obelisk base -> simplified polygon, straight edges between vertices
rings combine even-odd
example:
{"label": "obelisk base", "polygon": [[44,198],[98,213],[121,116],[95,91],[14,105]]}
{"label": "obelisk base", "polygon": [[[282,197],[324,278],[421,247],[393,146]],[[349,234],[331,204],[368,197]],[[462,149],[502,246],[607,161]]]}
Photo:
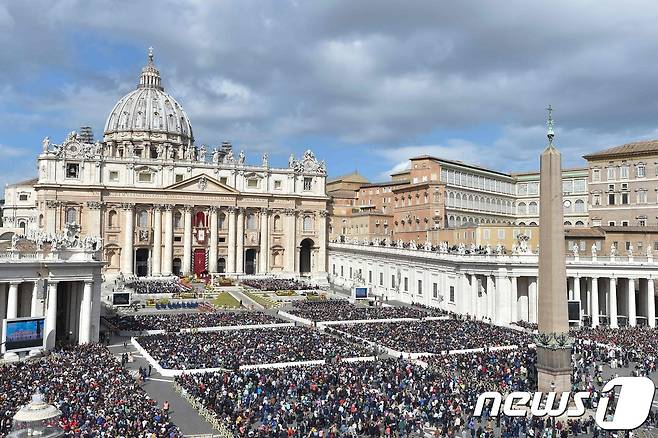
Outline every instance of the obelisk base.
{"label": "obelisk base", "polygon": [[537,383],[539,392],[571,392],[571,374],[572,370],[571,359],[571,346],[560,348],[548,348],[537,345],[537,366],[538,376]]}

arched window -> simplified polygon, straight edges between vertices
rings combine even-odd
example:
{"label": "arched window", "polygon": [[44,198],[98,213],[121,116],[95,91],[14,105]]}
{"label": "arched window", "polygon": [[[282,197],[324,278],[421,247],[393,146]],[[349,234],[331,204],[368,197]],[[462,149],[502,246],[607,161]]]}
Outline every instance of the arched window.
{"label": "arched window", "polygon": [[68,224],[76,224],[77,222],[77,212],[75,208],[70,207],[66,209],[65,214],[65,223]]}
{"label": "arched window", "polygon": [[219,216],[218,221],[219,219],[219,229],[224,229],[226,225],[226,216],[224,213],[220,213]]}
{"label": "arched window", "polygon": [[141,210],[138,212],[137,221],[137,226],[142,228],[147,227],[148,227],[148,212],[145,210]]}
{"label": "arched window", "polygon": [[176,212],[174,215],[174,228],[177,229],[178,229],[182,228],[182,215],[180,211],[176,211]]}
{"label": "arched window", "polygon": [[574,208],[576,213],[584,213],[585,211],[585,204],[583,200],[579,199],[575,201],[575,206]]}
{"label": "arched window", "polygon": [[275,215],[273,219],[273,224],[275,232],[276,231],[281,231],[282,229],[282,223],[281,218],[279,215]]}
{"label": "arched window", "polygon": [[518,214],[526,214],[527,210],[526,209],[526,205],[524,202],[520,202],[517,208]]}
{"label": "arched window", "polygon": [[529,213],[532,214],[537,214],[538,212],[538,206],[536,202],[534,201],[533,201],[529,203]]}
{"label": "arched window", "polygon": [[572,226],[572,223],[569,221],[565,221],[564,224],[566,226]]}
{"label": "arched window", "polygon": [[247,216],[246,227],[247,229],[252,230],[256,229],[256,217],[254,213],[249,213]]}
{"label": "arched window", "polygon": [[117,227],[118,225],[118,215],[116,211],[115,210],[111,210],[108,214],[108,226],[112,228]]}
{"label": "arched window", "polygon": [[313,220],[312,216],[308,215],[305,215],[303,219],[303,230],[306,231],[312,231],[313,229]]}
{"label": "arched window", "polygon": [[22,230],[22,231],[23,236],[26,232],[27,225],[25,221],[19,221],[19,228],[23,229]]}
{"label": "arched window", "polygon": [[534,222],[531,222],[527,225],[530,226],[537,226],[537,223],[533,221]]}
{"label": "arched window", "polygon": [[41,214],[39,215],[39,219],[38,221],[39,227],[43,227],[44,225],[44,218],[43,214]]}
{"label": "arched window", "polygon": [[584,226],[584,223],[581,221],[576,221],[575,225],[578,226]]}

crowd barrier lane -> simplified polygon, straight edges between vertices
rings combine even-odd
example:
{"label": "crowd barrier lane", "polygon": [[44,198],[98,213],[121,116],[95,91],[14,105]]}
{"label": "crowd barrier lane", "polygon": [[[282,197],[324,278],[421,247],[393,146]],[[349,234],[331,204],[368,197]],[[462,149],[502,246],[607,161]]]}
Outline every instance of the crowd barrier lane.
{"label": "crowd barrier lane", "polygon": [[312,360],[308,361],[289,362],[277,363],[261,364],[245,365],[239,366],[239,370],[264,369],[285,368],[289,367],[304,366],[323,365],[326,363],[325,360]]}
{"label": "crowd barrier lane", "polygon": [[374,319],[352,320],[341,320],[325,321],[321,321],[317,323],[318,326],[322,325],[327,326],[349,324],[357,324],[380,323],[405,322],[421,321],[417,318],[390,318],[388,319]]}
{"label": "crowd barrier lane", "polygon": [[303,318],[299,317],[285,311],[279,310],[278,315],[282,317],[305,325],[312,326],[313,326],[313,321]]}
{"label": "crowd barrier lane", "polygon": [[140,345],[135,337],[131,337],[131,343],[136,349],[149,363],[160,375],[164,376],[171,377],[159,364],[144,348]]}
{"label": "crowd barrier lane", "polygon": [[429,316],[431,317],[425,317],[421,319],[424,321],[433,321],[444,320],[448,320],[451,318],[448,316],[441,316],[435,317]]}
{"label": "crowd barrier lane", "polygon": [[364,357],[354,357],[341,359],[342,362],[366,362],[375,361],[377,357],[373,356],[368,356]]}
{"label": "crowd barrier lane", "polygon": [[[211,331],[228,331],[252,329],[263,329],[276,328],[293,327],[295,323],[289,323],[283,322],[281,323],[260,324],[248,325],[222,326],[206,327],[200,327],[181,329],[179,333],[213,332]],[[165,330],[146,330],[142,331],[119,331],[120,336],[131,337],[136,337],[159,334],[164,334],[168,332]]]}

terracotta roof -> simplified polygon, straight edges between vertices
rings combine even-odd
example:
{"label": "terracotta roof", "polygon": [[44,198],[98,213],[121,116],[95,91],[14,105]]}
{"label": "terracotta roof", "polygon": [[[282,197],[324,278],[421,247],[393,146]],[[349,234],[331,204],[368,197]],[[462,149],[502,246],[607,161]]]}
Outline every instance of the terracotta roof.
{"label": "terracotta roof", "polygon": [[348,174],[335,177],[328,180],[327,183],[338,182],[343,181],[347,182],[351,182],[368,183],[369,180],[363,176],[357,171]]}
{"label": "terracotta roof", "polygon": [[588,160],[592,159],[630,155],[639,155],[658,154],[658,140],[649,140],[647,141],[642,141],[630,143],[614,147],[590,154],[584,156],[584,158]]}
{"label": "terracotta roof", "polygon": [[422,155],[410,158],[410,161],[425,159],[429,159],[450,164],[487,172],[497,174],[501,176],[510,177],[510,174],[484,167],[478,165],[470,164],[457,160],[451,160],[433,156],[431,155]]}
{"label": "terracotta roof", "polygon": [[633,233],[658,233],[658,226],[602,226],[600,227],[603,231],[608,232]]}
{"label": "terracotta roof", "polygon": [[595,227],[593,228],[565,228],[564,233],[566,237],[604,237],[605,233],[600,227]]}

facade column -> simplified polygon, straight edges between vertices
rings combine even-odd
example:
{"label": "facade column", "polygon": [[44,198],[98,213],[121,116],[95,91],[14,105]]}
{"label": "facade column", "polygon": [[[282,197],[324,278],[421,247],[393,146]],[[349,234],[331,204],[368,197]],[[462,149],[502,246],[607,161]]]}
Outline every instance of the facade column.
{"label": "facade column", "polygon": [[287,223],[285,229],[286,236],[285,259],[285,271],[291,273],[296,272],[295,264],[296,256],[296,211],[293,209],[287,209],[285,212]]}
{"label": "facade column", "polygon": [[192,210],[191,206],[184,206],[184,234],[183,238],[184,244],[184,255],[182,265],[182,270],[183,274],[187,275],[191,273],[192,253]]}
{"label": "facade column", "polygon": [[121,272],[125,275],[133,275],[134,257],[134,204],[123,204],[122,208],[124,209],[124,245],[121,254],[122,263]]}
{"label": "facade column", "polygon": [[78,335],[78,343],[80,345],[91,342],[91,323],[92,291],[93,281],[85,281],[84,283],[83,296],[80,305],[80,316]]}
{"label": "facade column", "polygon": [[55,347],[56,336],[57,312],[57,295],[58,283],[55,281],[49,280],[48,285],[48,292],[45,325],[46,347],[49,350]]}
{"label": "facade column", "polygon": [[573,277],[567,277],[567,282],[568,298],[569,300],[573,300],[575,299],[574,288],[575,278]]}
{"label": "facade column", "polygon": [[655,320],[655,297],[654,292],[655,290],[654,279],[650,277],[647,280],[647,305],[648,307],[647,312],[648,326],[654,328],[656,327]]}
{"label": "facade column", "polygon": [[599,327],[599,307],[598,284],[598,277],[592,277],[591,280],[591,315],[592,327]]}
{"label": "facade column", "polygon": [[628,278],[627,285],[627,295],[628,317],[628,326],[636,326],[637,322],[636,308],[635,285],[635,278]]}
{"label": "facade column", "polygon": [[2,339],[3,327],[2,321],[6,316],[6,283],[0,283],[0,339]]}
{"label": "facade column", "polygon": [[173,205],[164,205],[164,253],[162,261],[162,274],[166,276],[171,276],[173,272],[172,266],[173,260]]}
{"label": "facade column", "polygon": [[236,241],[235,237],[236,233],[235,229],[236,227],[236,208],[231,205],[228,209],[228,262],[227,271],[232,273],[236,272],[236,265],[235,261],[236,255]]}
{"label": "facade column", "polygon": [[244,273],[244,224],[245,208],[238,208],[237,213],[236,236],[236,272],[240,273]]}
{"label": "facade column", "polygon": [[510,311],[511,318],[511,322],[516,322],[519,320],[518,315],[518,276],[510,276],[511,284],[511,313]]}
{"label": "facade column", "polygon": [[316,271],[323,273],[327,272],[326,248],[327,248],[327,220],[328,210],[321,210],[319,213],[318,228],[319,242],[318,259],[316,263]]}
{"label": "facade column", "polygon": [[582,302],[580,292],[580,277],[578,276],[574,276],[573,278],[572,276],[573,282],[573,300],[577,300],[580,304],[581,310],[580,309],[579,320],[579,326],[582,325],[582,312],[583,314],[582,307]]}
{"label": "facade column", "polygon": [[9,287],[7,301],[7,306],[6,319],[12,319],[17,318],[18,314],[18,290],[20,283],[18,282],[10,282]]}
{"label": "facade column", "polygon": [[210,240],[209,257],[210,259],[208,264],[210,273],[214,273],[217,272],[218,248],[217,249],[218,241],[218,214],[216,206],[210,206]]}
{"label": "facade column", "polygon": [[259,267],[258,271],[261,273],[267,273],[269,270],[269,229],[269,208],[261,208],[260,217],[260,248],[259,252],[260,258],[259,263]]}
{"label": "facade column", "polygon": [[38,297],[39,287],[40,284],[38,280],[33,281],[33,286],[31,298],[31,303],[30,316],[33,317],[41,316],[40,314]]}
{"label": "facade column", "polygon": [[617,311],[617,283],[616,278],[612,277],[609,280],[609,318],[611,328],[618,328]]}
{"label": "facade column", "polygon": [[160,205],[155,205],[153,211],[153,222],[154,220],[153,229],[153,245],[151,269],[151,275],[158,276],[161,274],[162,258],[161,256],[162,252],[162,210]]}
{"label": "facade column", "polygon": [[528,304],[528,308],[529,322],[533,323],[537,323],[538,300],[537,299],[537,277],[529,277],[528,296],[529,294]]}

